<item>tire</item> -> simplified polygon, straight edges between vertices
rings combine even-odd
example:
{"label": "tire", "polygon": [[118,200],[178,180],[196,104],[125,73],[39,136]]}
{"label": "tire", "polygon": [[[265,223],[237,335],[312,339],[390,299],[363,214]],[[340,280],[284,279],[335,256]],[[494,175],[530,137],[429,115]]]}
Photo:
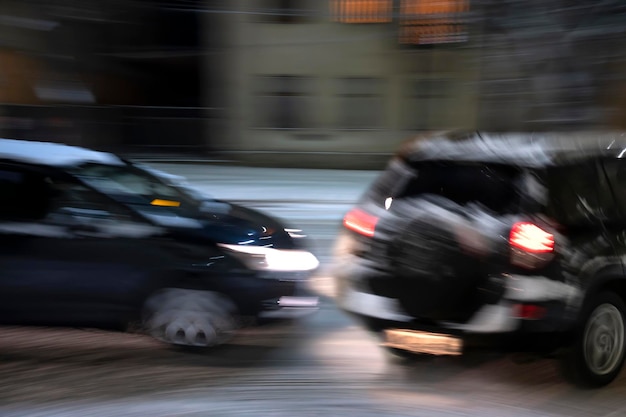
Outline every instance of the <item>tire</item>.
{"label": "tire", "polygon": [[400,302],[404,310],[414,317],[423,317],[438,320],[460,319],[459,315],[463,316],[467,298],[470,297],[476,285],[476,279],[479,275],[479,260],[463,253],[453,233],[445,229],[435,220],[418,219],[411,222],[397,238],[390,249],[390,262],[402,286],[410,296],[400,298]]}
{"label": "tire", "polygon": [[598,388],[609,384],[620,374],[625,358],[626,308],[622,299],[614,293],[604,292],[593,296],[586,302],[575,337],[574,344],[570,347],[561,360],[564,376],[576,385],[589,388]]}
{"label": "tire", "polygon": [[144,307],[142,321],[145,332],[156,339],[169,344],[178,346],[207,348],[225,343],[233,336],[237,327],[234,304],[221,294],[215,292],[183,289],[165,289],[153,295],[145,302]]}

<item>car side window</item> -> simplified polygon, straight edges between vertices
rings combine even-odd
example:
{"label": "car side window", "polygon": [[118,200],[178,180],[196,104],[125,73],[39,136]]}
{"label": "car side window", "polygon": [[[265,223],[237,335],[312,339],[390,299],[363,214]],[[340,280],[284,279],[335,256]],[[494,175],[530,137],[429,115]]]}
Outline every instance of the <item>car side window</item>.
{"label": "car side window", "polygon": [[66,179],[60,179],[42,170],[24,166],[7,164],[0,166],[0,221],[15,221],[26,222],[43,221],[57,223],[63,223],[94,220],[131,221],[132,213],[127,209],[116,204],[100,194],[82,184]]}
{"label": "car side window", "polygon": [[603,161],[604,171],[605,173],[611,188],[612,199],[616,205],[616,216],[619,217],[620,223],[626,224],[626,160],[616,159],[612,159]]}
{"label": "car side window", "polygon": [[132,217],[130,211],[126,210],[95,191],[79,183],[65,180],[61,180],[48,178],[52,194],[47,219],[51,221],[66,221],[70,219],[88,221],[93,220],[130,221]]}
{"label": "car side window", "polygon": [[24,167],[8,165],[0,165],[0,219],[5,221],[26,220],[36,220],[44,218],[48,209],[49,197],[49,190],[45,181],[45,175],[39,172]]}
{"label": "car side window", "polygon": [[598,167],[592,162],[567,166],[561,166],[550,169],[548,177],[549,195],[547,214],[554,218],[563,225],[570,226],[587,226],[596,223],[604,218],[606,214],[600,198],[600,180]]}

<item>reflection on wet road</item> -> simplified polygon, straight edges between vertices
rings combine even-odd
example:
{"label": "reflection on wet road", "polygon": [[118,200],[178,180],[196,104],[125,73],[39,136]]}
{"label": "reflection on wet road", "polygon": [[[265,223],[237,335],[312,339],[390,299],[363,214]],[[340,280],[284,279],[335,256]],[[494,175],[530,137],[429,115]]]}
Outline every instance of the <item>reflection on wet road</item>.
{"label": "reflection on wet road", "polygon": [[[364,331],[349,317],[338,311],[328,297],[322,297],[322,308],[316,315],[291,323],[246,331],[229,344],[209,352],[183,351],[167,347],[145,336],[76,329],[44,329],[0,328],[0,417],[159,416],[422,416],[426,417],[459,416],[626,416],[626,380],[624,375],[607,388],[595,391],[581,391],[565,383],[558,374],[555,362],[546,359],[517,365],[508,357],[489,355],[414,361],[404,361],[392,358],[379,349],[376,339]],[[271,204],[263,197],[286,194],[298,197],[273,206],[278,215],[307,230],[313,239],[314,249],[327,267],[333,237],[345,208],[374,175],[326,171],[300,172],[312,189],[305,193],[297,185],[297,176],[277,170],[240,169],[235,176],[229,167],[198,167],[173,165],[174,173],[191,174],[195,183],[208,189],[240,174],[241,182],[226,197],[260,207]],[[323,267],[313,286],[324,295],[333,289]],[[336,202],[339,195],[345,195],[345,201]]]}

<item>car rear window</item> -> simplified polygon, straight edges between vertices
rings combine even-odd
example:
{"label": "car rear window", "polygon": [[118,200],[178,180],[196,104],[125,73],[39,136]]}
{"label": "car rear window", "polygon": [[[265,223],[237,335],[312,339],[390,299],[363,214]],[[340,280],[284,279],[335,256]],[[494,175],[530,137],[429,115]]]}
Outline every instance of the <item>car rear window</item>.
{"label": "car rear window", "polygon": [[499,164],[439,161],[428,161],[415,163],[407,165],[397,161],[384,172],[371,187],[369,197],[381,201],[388,197],[399,198],[415,197],[428,194],[442,196],[461,205],[475,203],[501,214],[510,212],[518,208],[520,197],[517,185],[520,174],[520,168]]}

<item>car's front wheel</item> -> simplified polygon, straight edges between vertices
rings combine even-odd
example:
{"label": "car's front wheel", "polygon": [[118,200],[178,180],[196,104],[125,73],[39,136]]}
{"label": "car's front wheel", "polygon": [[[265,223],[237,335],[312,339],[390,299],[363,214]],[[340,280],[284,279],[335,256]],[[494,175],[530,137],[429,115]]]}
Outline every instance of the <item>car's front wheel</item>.
{"label": "car's front wheel", "polygon": [[196,347],[209,347],[221,344],[230,339],[237,327],[234,304],[221,294],[208,291],[170,288],[160,291],[149,298],[144,305],[143,322],[145,331],[154,338],[173,345]]}
{"label": "car's front wheel", "polygon": [[585,306],[574,344],[564,356],[562,362],[564,374],[576,384],[588,387],[602,387],[613,381],[621,371],[625,358],[626,308],[622,299],[614,293],[604,292],[590,298]]}

